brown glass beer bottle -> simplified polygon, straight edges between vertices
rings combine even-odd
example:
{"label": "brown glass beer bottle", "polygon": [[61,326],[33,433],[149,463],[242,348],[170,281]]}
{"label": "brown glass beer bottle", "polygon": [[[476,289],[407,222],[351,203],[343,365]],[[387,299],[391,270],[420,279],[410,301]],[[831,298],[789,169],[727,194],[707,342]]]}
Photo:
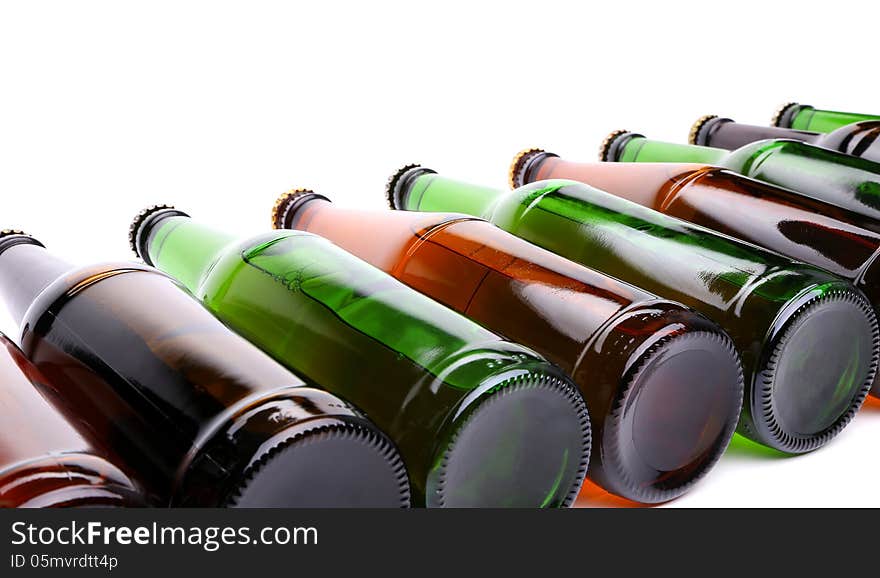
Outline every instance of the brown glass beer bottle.
{"label": "brown glass beer bottle", "polygon": [[741,367],[728,337],[714,324],[693,311],[576,264],[522,240],[481,219],[453,214],[350,210],[333,205],[326,197],[302,189],[281,196],[273,209],[273,226],[317,233],[423,293],[468,316],[493,331],[536,350],[574,376],[591,410],[595,447],[587,475],[611,492],[641,502],[659,502],[681,495],[709,471],[728,444],[738,417],[743,389]]}
{"label": "brown glass beer bottle", "polygon": [[[516,156],[510,169],[510,184],[514,188],[545,179],[569,179],[581,182],[655,210],[761,246],[827,270],[850,281],[866,295],[876,310],[880,310],[880,233],[870,230],[873,220],[842,208],[711,165],[675,163],[633,163],[573,162],[539,149],[529,149]],[[872,393],[880,396],[880,386],[875,383]]]}
{"label": "brown glass beer bottle", "polygon": [[0,297],[22,329],[22,351],[46,378],[47,396],[56,407],[63,407],[137,473],[155,503],[188,506],[283,507],[401,507],[410,503],[405,469],[392,443],[346,402],[301,380],[217,320],[169,277],[149,267],[133,263],[114,263],[76,268],[50,254],[38,241],[21,233],[0,236]]}
{"label": "brown glass beer bottle", "polygon": [[142,505],[142,499],[135,483],[113,463],[113,457],[86,439],[63,414],[44,399],[37,388],[44,380],[34,366],[29,363],[17,346],[4,335],[0,335],[0,507],[118,507]]}
{"label": "brown glass beer bottle", "polygon": [[880,341],[876,316],[869,301],[847,281],[821,269],[651,209],[583,183],[564,179],[540,180],[509,192],[463,182],[421,167],[410,167],[393,176],[395,206],[405,210],[439,212],[456,211],[479,216],[522,238],[582,264],[692,307],[719,324],[730,336],[741,355],[745,374],[744,404],[738,431],[754,440],[788,453],[803,453],[821,447],[841,431],[862,404],[875,378]]}

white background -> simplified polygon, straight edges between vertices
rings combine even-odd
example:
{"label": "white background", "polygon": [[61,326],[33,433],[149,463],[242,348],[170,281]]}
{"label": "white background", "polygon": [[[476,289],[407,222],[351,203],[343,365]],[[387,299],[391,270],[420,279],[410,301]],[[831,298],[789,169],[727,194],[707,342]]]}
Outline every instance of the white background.
{"label": "white background", "polygon": [[[656,138],[683,141],[696,117],[710,112],[753,123],[767,123],[778,104],[792,100],[832,109],[879,113],[877,62],[877,4],[872,2],[642,2],[456,2],[309,2],[105,2],[81,1],[0,2],[0,226],[26,229],[56,252],[77,263],[129,258],[126,236],[132,215],[147,205],[168,201],[198,218],[247,235],[267,229],[269,209],[278,193],[293,186],[311,186],[342,204],[382,209],[384,181],[402,163],[418,162],[450,175],[503,188],[510,159],[522,147],[539,146],[573,159],[594,160],[602,138],[613,129],[628,128]],[[865,408],[848,429],[827,447],[808,456],[778,460],[730,451],[707,479],[671,506],[880,506],[880,407]],[[15,336],[13,324],[3,315],[0,329]]]}

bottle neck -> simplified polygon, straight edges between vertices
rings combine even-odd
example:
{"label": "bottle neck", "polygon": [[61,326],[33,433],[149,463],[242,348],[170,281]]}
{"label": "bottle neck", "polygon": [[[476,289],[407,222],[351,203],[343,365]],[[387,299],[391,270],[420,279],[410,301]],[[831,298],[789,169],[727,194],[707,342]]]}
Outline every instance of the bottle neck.
{"label": "bottle neck", "polygon": [[770,139],[791,139],[811,143],[815,143],[823,138],[820,133],[778,127],[743,124],[731,121],[718,123],[708,128],[697,143],[701,145],[728,150],[733,150],[756,141]]}
{"label": "bottle neck", "polygon": [[0,297],[4,302],[10,315],[16,324],[20,325],[28,309],[44,289],[61,276],[73,269],[73,265],[53,255],[41,245],[29,242],[22,242],[0,250]]}
{"label": "bottle neck", "polygon": [[489,216],[496,201],[508,193],[505,191],[488,187],[479,186],[441,176],[434,173],[427,173],[419,176],[411,181],[408,188],[403,195],[403,208],[412,211],[439,212],[455,212],[484,217]]}
{"label": "bottle neck", "polygon": [[791,128],[799,130],[803,130],[824,133],[831,132],[846,125],[867,120],[880,120],[880,116],[845,112],[822,110],[818,110],[811,107],[804,107],[797,112],[791,122]]}
{"label": "bottle neck", "polygon": [[722,163],[729,152],[722,149],[694,145],[670,143],[637,136],[629,140],[625,145],[622,152],[616,160],[620,162],[673,162],[700,163],[718,165]]}
{"label": "bottle neck", "polygon": [[234,236],[197,223],[187,216],[172,214],[155,223],[147,233],[145,261],[177,279],[190,291],[196,291],[202,280],[229,244],[235,240]]}
{"label": "bottle neck", "polygon": [[668,195],[676,190],[680,184],[689,179],[696,173],[712,169],[703,164],[681,163],[625,163],[599,162],[585,163],[569,161],[556,157],[543,159],[537,167],[526,174],[525,182],[533,182],[537,180],[562,179],[575,180],[645,206],[661,210]]}
{"label": "bottle neck", "polygon": [[385,271],[390,271],[405,262],[411,247],[444,225],[465,219],[472,220],[462,216],[431,212],[427,213],[408,211],[374,211],[344,208],[335,205],[324,197],[314,196],[294,206],[294,211],[285,211],[286,218],[278,224],[283,227],[312,233],[329,240],[336,245]]}

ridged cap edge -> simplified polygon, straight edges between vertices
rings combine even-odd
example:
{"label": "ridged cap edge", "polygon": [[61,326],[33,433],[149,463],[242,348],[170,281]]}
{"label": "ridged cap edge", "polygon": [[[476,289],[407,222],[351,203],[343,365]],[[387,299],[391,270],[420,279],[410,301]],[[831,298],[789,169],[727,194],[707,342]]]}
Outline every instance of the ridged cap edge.
{"label": "ridged cap edge", "polygon": [[295,188],[282,193],[276,200],[271,211],[271,225],[273,229],[283,229],[288,228],[288,221],[292,211],[297,208],[298,202],[303,200],[310,195],[317,198],[329,201],[327,197],[314,192],[314,190],[307,188]]}
{"label": "ridged cap edge", "polygon": [[630,130],[620,129],[610,132],[605,138],[599,148],[599,161],[609,161],[608,157],[612,147],[617,139],[625,135],[634,134]]}
{"label": "ridged cap edge", "polygon": [[528,148],[520,151],[513,159],[509,167],[508,176],[508,182],[511,188],[515,189],[525,184],[523,170],[527,161],[538,154],[545,153],[544,149],[536,148]]}
{"label": "ridged cap edge", "polygon": [[792,127],[780,124],[785,114],[790,110],[795,107],[800,107],[804,106],[799,103],[795,102],[787,102],[782,105],[775,111],[771,120],[771,126],[781,127],[786,128],[790,128]]}
{"label": "ridged cap edge", "polygon": [[19,229],[4,229],[0,231],[0,253],[15,245],[22,244],[31,244],[46,248],[39,240]]}
{"label": "ridged cap edge", "polygon": [[690,129],[688,137],[688,143],[692,145],[699,145],[698,139],[699,133],[708,121],[718,118],[718,115],[713,115],[705,115],[697,119],[693,124]]}

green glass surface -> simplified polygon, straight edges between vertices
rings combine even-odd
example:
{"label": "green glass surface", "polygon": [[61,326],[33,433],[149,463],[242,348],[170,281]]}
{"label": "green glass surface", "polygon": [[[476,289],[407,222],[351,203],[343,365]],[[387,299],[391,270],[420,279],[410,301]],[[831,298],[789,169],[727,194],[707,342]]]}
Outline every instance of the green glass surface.
{"label": "green glass surface", "polygon": [[[730,334],[741,353],[746,374],[747,399],[738,431],[756,440],[773,445],[768,436],[755,429],[752,415],[759,411],[755,383],[772,370],[767,356],[780,329],[804,302],[818,300],[833,292],[856,293],[849,285],[826,272],[652,210],[578,182],[562,180],[539,181],[512,191],[497,191],[465,184],[432,173],[417,177],[405,199],[407,210],[464,212],[479,216],[518,236],[568,258],[665,297],[689,305],[716,321]],[[870,331],[866,331],[857,350],[840,352],[841,371],[824,384],[830,406],[817,409],[814,423],[826,425],[824,411],[867,388],[863,382],[869,377],[872,351]],[[795,365],[802,371],[810,360],[793,355]]]}
{"label": "green glass surface", "polygon": [[746,176],[795,191],[805,196],[821,200],[880,221],[880,163],[793,140],[764,140],[751,143],[733,151],[700,146],[671,143],[637,137],[627,142],[621,156],[621,161],[638,162],[697,162],[721,166]]}
{"label": "green glass surface", "polygon": [[717,164],[723,160],[728,153],[725,149],[696,145],[672,143],[639,137],[634,137],[626,145],[618,162],[671,162],[670,157],[685,159],[679,162],[687,162],[709,164]]}
{"label": "green glass surface", "polygon": [[817,109],[807,106],[803,106],[793,118],[791,128],[799,130],[804,130],[822,133],[828,133],[851,123],[869,120],[880,120],[880,116],[856,113],[824,110]]}
{"label": "green glass surface", "polygon": [[[177,278],[218,317],[297,373],[355,404],[396,442],[406,461],[415,493],[428,505],[439,505],[443,476],[454,476],[442,460],[458,427],[483,411],[480,403],[501,389],[514,389],[526,382],[548,380],[574,390],[560,371],[527,348],[506,341],[349,254],[319,236],[297,231],[277,231],[241,241],[180,216],[164,218],[155,228],[149,242],[149,257],[155,266]],[[481,494],[499,478],[528,475],[517,471],[517,456],[524,444],[536,443],[533,419],[538,410],[526,404],[503,411],[522,412],[521,419],[510,421],[504,436],[477,466],[468,463],[469,482],[442,488],[447,501],[454,492],[455,503],[521,506],[561,506],[571,494],[583,456],[566,445],[543,447],[556,463],[540,496],[524,496],[512,491],[488,498]]]}

